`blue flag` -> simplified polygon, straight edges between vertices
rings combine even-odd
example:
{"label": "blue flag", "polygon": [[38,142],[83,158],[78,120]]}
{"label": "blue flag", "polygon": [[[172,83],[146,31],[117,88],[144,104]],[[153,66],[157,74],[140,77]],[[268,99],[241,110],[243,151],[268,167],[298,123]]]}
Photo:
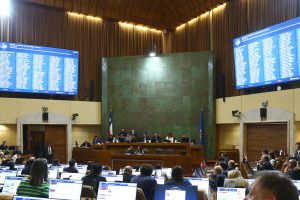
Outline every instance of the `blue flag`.
{"label": "blue flag", "polygon": [[204,113],[203,108],[201,108],[200,117],[200,139],[199,143],[200,145],[204,145],[205,144],[204,137]]}

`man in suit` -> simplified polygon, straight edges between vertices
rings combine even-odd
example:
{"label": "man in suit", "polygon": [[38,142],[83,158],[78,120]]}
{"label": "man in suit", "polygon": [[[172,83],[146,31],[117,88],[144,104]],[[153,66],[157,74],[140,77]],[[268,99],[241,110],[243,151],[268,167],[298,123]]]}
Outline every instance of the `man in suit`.
{"label": "man in suit", "polygon": [[73,159],[72,158],[69,162],[69,166],[64,168],[63,169],[64,172],[73,173],[78,173],[78,170],[75,165],[76,163],[77,162]]}
{"label": "man in suit", "polygon": [[119,143],[120,142],[125,142],[125,138],[127,137],[127,134],[124,129],[121,129],[121,131],[118,136]]}
{"label": "man in suit", "polygon": [[48,143],[45,147],[44,151],[44,155],[48,162],[48,163],[52,163],[53,159],[53,148],[51,143]]}
{"label": "man in suit", "polygon": [[132,178],[135,176],[133,175],[132,174],[133,168],[130,166],[126,166],[124,169],[123,178],[123,182],[126,183],[130,183]]}
{"label": "man in suit", "polygon": [[88,141],[84,141],[81,145],[80,147],[91,147],[91,145]]}
{"label": "man in suit", "polygon": [[151,143],[160,142],[162,142],[162,138],[156,133],[155,133],[151,140]]}
{"label": "man in suit", "polygon": [[150,141],[150,137],[148,137],[148,133],[146,132],[143,134],[143,138],[140,139],[140,142],[148,143],[146,142]]}
{"label": "man in suit", "polygon": [[137,183],[137,187],[142,189],[144,193],[147,200],[151,200],[154,199],[154,194],[155,186],[157,185],[157,181],[151,177],[153,169],[152,165],[147,164],[143,164],[140,168],[140,175],[131,178],[131,183]]}

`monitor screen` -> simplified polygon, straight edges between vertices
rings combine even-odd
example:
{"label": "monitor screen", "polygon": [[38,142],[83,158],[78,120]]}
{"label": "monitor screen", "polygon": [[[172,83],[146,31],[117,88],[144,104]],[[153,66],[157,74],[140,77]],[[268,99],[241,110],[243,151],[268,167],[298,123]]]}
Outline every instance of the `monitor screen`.
{"label": "monitor screen", "polygon": [[165,182],[165,177],[155,177],[155,179],[157,182],[157,184],[164,184]]}
{"label": "monitor screen", "polygon": [[104,175],[116,175],[117,174],[116,171],[107,170],[103,170],[101,174]]}
{"label": "monitor screen", "polygon": [[4,184],[5,177],[10,176],[16,176],[17,175],[17,171],[15,170],[1,170],[0,173],[0,184]]}
{"label": "monitor screen", "polygon": [[48,198],[42,198],[34,197],[20,196],[14,196],[12,200],[44,200]]}
{"label": "monitor screen", "polygon": [[2,191],[2,193],[6,193],[13,194],[15,195],[18,187],[21,181],[25,179],[27,179],[27,177],[14,177],[9,176],[5,177],[3,188]]}
{"label": "monitor screen", "polygon": [[217,188],[217,200],[239,200],[244,199],[246,190],[245,188]]}
{"label": "monitor screen", "polygon": [[64,172],[62,173],[61,174],[61,179],[76,180],[81,180],[85,175],[86,174],[80,173],[70,173]]}
{"label": "monitor screen", "polygon": [[154,199],[157,200],[197,200],[197,187],[195,186],[183,186],[165,185],[157,185],[155,189],[155,195]]}
{"label": "monitor screen", "polygon": [[103,175],[103,177],[105,177],[107,182],[122,182],[123,180],[123,175],[116,175],[106,174],[108,175]]}
{"label": "monitor screen", "polygon": [[299,198],[300,200],[300,181],[298,180],[292,180],[295,186],[297,187]]}
{"label": "monitor screen", "polygon": [[300,18],[295,18],[279,24],[251,33],[235,39],[233,40],[234,56],[235,70],[236,88],[240,89],[273,84],[298,80],[300,79]]}
{"label": "monitor screen", "polygon": [[207,178],[199,178],[189,177],[187,178],[191,183],[191,184],[198,187],[198,191],[200,188],[200,190],[204,190],[208,196],[209,192],[209,179]]}
{"label": "monitor screen", "polygon": [[134,200],[136,199],[137,185],[136,183],[123,183],[105,182],[100,182],[99,186],[98,191],[97,199],[100,200]]}
{"label": "monitor screen", "polygon": [[49,194],[49,198],[58,199],[70,199],[74,200],[78,199],[79,200],[80,198],[82,187],[82,181],[74,180],[64,180],[54,179],[50,179]]}
{"label": "monitor screen", "polygon": [[48,171],[48,175],[49,179],[56,179],[58,174],[58,169],[49,169]]}
{"label": "monitor screen", "polygon": [[0,42],[0,91],[13,92],[21,92],[40,93],[55,94],[76,95],[78,88],[78,59],[79,55],[78,51],[69,50],[46,47],[13,43],[5,42]]}

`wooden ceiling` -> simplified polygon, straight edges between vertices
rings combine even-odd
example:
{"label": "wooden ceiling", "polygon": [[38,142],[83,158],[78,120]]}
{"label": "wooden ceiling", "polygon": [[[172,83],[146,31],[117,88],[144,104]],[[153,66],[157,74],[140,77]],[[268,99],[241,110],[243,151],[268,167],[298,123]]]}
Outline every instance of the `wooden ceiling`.
{"label": "wooden ceiling", "polygon": [[25,2],[47,6],[87,15],[97,16],[106,19],[110,19],[144,25],[155,28],[162,29],[174,29],[178,26],[226,2],[231,0],[22,0]]}

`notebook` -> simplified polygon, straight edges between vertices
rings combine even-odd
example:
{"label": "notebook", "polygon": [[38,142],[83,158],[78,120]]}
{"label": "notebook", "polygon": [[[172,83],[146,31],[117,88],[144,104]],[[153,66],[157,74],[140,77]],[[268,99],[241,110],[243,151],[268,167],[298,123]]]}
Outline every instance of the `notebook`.
{"label": "notebook", "polygon": [[129,183],[109,182],[100,182],[99,185],[98,191],[97,200],[135,200],[136,198],[137,184],[135,183]]}
{"label": "notebook", "polygon": [[82,181],[76,180],[70,180],[54,179],[50,179],[49,194],[49,198],[58,199],[66,199],[79,200],[80,198],[82,187]]}
{"label": "notebook", "polygon": [[15,196],[18,187],[21,181],[25,179],[27,179],[27,177],[20,177],[6,176],[4,181],[3,190],[2,188],[2,193],[9,194],[14,194]]}
{"label": "notebook", "polygon": [[154,199],[157,200],[197,200],[197,186],[186,186],[168,185],[156,185],[155,191],[155,195]]}
{"label": "notebook", "polygon": [[246,188],[228,188],[218,187],[217,190],[217,200],[243,200],[245,196]]}

